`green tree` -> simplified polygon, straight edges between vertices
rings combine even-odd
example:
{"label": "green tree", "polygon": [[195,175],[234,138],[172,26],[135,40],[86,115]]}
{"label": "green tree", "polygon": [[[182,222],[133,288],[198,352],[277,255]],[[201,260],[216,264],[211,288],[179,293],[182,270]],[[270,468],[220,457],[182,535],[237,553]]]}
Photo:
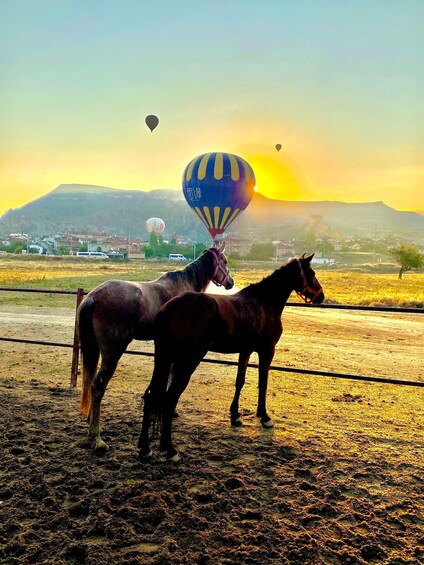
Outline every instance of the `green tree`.
{"label": "green tree", "polygon": [[415,246],[402,244],[397,247],[392,249],[391,250],[391,255],[395,258],[396,262],[400,265],[399,275],[399,279],[402,279],[404,273],[408,271],[420,269],[424,266],[424,255]]}
{"label": "green tree", "polygon": [[151,232],[149,238],[149,243],[150,247],[155,248],[158,246],[158,239],[155,233],[156,232]]}
{"label": "green tree", "polygon": [[59,255],[69,255],[70,249],[71,248],[65,245],[59,245],[57,249]]}
{"label": "green tree", "polygon": [[246,257],[247,259],[254,260],[269,260],[273,258],[275,253],[274,246],[270,243],[256,243],[258,244],[253,244],[249,252]]}
{"label": "green tree", "polygon": [[26,246],[21,242],[14,242],[6,249],[11,253],[15,253],[17,254],[22,253],[22,252],[25,247],[26,250]]}

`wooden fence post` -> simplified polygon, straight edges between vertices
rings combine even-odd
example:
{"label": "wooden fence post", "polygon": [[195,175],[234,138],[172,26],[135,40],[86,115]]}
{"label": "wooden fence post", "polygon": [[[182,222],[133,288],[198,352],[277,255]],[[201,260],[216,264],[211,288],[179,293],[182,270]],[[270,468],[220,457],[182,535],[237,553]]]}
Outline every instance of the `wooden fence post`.
{"label": "wooden fence post", "polygon": [[76,298],[76,307],[75,316],[74,331],[73,348],[72,363],[71,372],[70,387],[72,388],[76,387],[77,381],[78,368],[79,360],[79,328],[77,322],[77,311],[80,304],[84,296],[84,288],[78,288]]}

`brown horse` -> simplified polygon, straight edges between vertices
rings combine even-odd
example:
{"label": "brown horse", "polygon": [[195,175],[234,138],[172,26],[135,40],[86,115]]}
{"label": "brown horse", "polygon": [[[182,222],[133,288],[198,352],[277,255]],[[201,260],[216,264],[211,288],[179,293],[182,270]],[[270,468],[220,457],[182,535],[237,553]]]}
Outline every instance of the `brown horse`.
{"label": "brown horse", "polygon": [[155,321],[155,353],[154,370],[151,382],[144,395],[144,409],[142,429],[139,440],[140,458],[150,457],[149,428],[152,423],[161,429],[160,449],[165,452],[168,460],[179,461],[179,453],[173,448],[171,436],[172,416],[181,395],[187,386],[193,372],[209,350],[224,353],[239,353],[239,359],[235,394],[230,409],[232,425],[241,425],[239,406],[240,393],[245,381],[246,369],[251,353],[257,351],[259,359],[259,389],[257,414],[265,428],[273,427],[274,423],[266,412],[266,395],[269,369],[274,355],[275,347],[282,333],[281,314],[293,289],[307,302],[322,303],[324,294],[311,266],[312,256],[292,260],[258,283],[250,285],[232,296],[213,296],[188,292],[169,301],[160,311]]}
{"label": "brown horse", "polygon": [[[119,360],[132,340],[153,340],[153,325],[157,312],[168,300],[186,291],[204,292],[210,281],[229,290],[235,284],[229,272],[224,251],[225,243],[219,247],[213,247],[203,252],[201,256],[181,270],[166,273],[156,280],[142,283],[114,280],[107,281],[94,289],[87,295],[79,307],[77,315],[78,319],[83,365],[83,388],[81,400],[81,414],[88,416],[89,428],[88,437],[95,450],[106,450],[107,446],[100,436],[100,406],[108,383],[115,371]],[[97,368],[101,353],[101,362],[99,370]]]}

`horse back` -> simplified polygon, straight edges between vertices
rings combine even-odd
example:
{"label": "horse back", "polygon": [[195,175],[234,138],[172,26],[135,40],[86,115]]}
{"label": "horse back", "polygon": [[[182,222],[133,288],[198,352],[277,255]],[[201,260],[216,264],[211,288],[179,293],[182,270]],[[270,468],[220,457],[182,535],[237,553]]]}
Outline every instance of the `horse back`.
{"label": "horse back", "polygon": [[140,283],[128,281],[110,280],[100,285],[91,291],[85,299],[93,301],[92,320],[94,329],[99,340],[105,341],[115,340],[117,336],[124,341],[129,341],[133,339],[151,339],[154,320],[158,311],[168,297],[161,288],[157,289],[150,283]]}
{"label": "horse back", "polygon": [[155,323],[155,344],[158,349],[170,351],[177,355],[188,355],[190,351],[202,351],[209,350],[221,352],[238,352],[245,348],[257,350],[263,341],[277,342],[281,334],[281,322],[279,318],[274,320],[264,307],[256,302],[246,300],[236,294],[231,296],[210,295],[191,292],[187,292],[172,299],[160,310]]}
{"label": "horse back", "polygon": [[165,305],[158,313],[155,323],[155,344],[161,347],[161,344],[166,344],[166,346],[176,351],[180,350],[186,346],[195,347],[199,344],[203,345],[208,342],[218,329],[220,321],[219,314],[219,310],[215,300],[209,295],[189,291],[171,299]]}
{"label": "horse back", "polygon": [[216,336],[211,349],[222,352],[238,352],[246,348],[253,351],[260,349],[263,343],[277,342],[281,334],[282,326],[280,317],[276,316],[273,309],[269,309],[262,303],[247,296],[241,292],[230,296],[217,296],[216,301],[219,311],[220,323],[220,331]]}

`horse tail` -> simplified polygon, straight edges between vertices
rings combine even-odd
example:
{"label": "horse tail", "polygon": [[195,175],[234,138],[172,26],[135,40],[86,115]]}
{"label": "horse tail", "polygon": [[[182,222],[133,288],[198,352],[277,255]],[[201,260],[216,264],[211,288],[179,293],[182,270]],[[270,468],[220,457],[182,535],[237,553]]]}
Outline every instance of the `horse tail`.
{"label": "horse tail", "polygon": [[170,359],[167,359],[165,355],[161,355],[158,347],[156,344],[155,361],[155,365],[151,382],[145,392],[143,397],[144,411],[144,415],[149,421],[152,432],[152,437],[156,437],[161,433],[163,414],[164,410],[169,376],[172,363]]}
{"label": "horse tail", "polygon": [[91,391],[91,385],[95,376],[97,368],[100,352],[99,347],[94,332],[92,320],[94,305],[95,303],[93,298],[88,298],[82,304],[79,310],[78,316],[79,332],[83,365],[83,386],[80,405],[80,413],[87,417],[90,411],[92,398]]}

